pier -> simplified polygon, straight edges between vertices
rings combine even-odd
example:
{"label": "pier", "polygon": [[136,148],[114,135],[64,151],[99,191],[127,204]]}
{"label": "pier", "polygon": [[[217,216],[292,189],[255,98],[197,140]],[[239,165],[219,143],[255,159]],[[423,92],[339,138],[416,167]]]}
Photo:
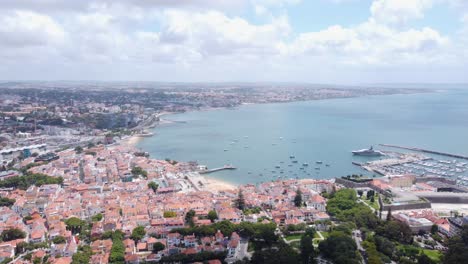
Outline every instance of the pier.
{"label": "pier", "polygon": [[422,149],[423,148],[408,147],[395,145],[387,144],[379,144],[380,146],[387,147],[403,149],[408,150],[421,152],[439,155],[446,156],[450,157],[463,159],[468,160],[468,156],[466,156],[455,154],[448,153],[430,150]]}
{"label": "pier", "polygon": [[238,169],[232,165],[225,165],[222,167],[217,168],[202,170],[198,172],[201,174],[207,174],[219,171],[226,170],[233,170]]}

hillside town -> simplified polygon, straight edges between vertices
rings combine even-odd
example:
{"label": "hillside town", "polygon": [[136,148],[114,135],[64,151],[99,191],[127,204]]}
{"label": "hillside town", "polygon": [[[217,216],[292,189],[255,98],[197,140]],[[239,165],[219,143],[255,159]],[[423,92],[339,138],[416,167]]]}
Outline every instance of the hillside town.
{"label": "hillside town", "polygon": [[[37,161],[38,156],[25,158],[14,168],[2,171],[0,181],[0,195],[2,200],[0,232],[2,237],[0,245],[0,262],[5,263],[159,263],[207,261],[211,263],[262,263],[262,253],[273,245],[291,248],[285,257],[294,258],[298,251],[304,250],[304,238],[310,238],[315,248],[307,255],[323,262],[343,263],[324,248],[329,239],[342,239],[341,235],[352,237],[356,262],[369,259],[382,241],[399,245],[383,259],[426,259],[439,263],[443,252],[447,252],[451,239],[461,234],[468,219],[464,214],[466,201],[459,202],[463,195],[455,199],[440,199],[440,188],[450,186],[443,178],[422,179],[413,175],[399,175],[367,179],[356,175],[330,180],[307,179],[275,181],[229,189],[213,189],[200,171],[198,164],[154,159],[132,147],[119,144],[108,145],[100,144],[55,152],[52,159]],[[393,228],[390,224],[404,225],[408,232],[396,237],[386,233]],[[450,204],[451,209],[437,207],[437,203]],[[371,229],[375,234],[369,237]],[[388,226],[389,230],[378,226]]]}
{"label": "hillside town", "polygon": [[336,98],[378,94],[395,94],[403,91],[381,89],[371,90],[331,88],[313,89],[300,88],[284,90],[280,87],[246,88],[242,86],[219,87],[201,90],[170,85],[154,90],[142,87],[132,89],[122,87],[115,91],[100,87],[87,87],[83,90],[46,87],[34,89],[26,85],[16,84],[17,88],[2,88],[0,114],[0,263],[49,263],[53,264],[106,263],[352,263],[462,263],[468,248],[467,234],[468,192],[463,176],[467,164],[459,160],[442,160],[415,153],[382,152],[386,157],[364,163],[354,163],[367,171],[367,175],[351,175],[329,179],[309,178],[301,179],[285,178],[238,186],[207,176],[208,168],[196,162],[154,158],[131,143],[136,138],[151,136],[149,130],[167,121],[163,118],[166,113],[218,107],[233,107],[243,104]]}

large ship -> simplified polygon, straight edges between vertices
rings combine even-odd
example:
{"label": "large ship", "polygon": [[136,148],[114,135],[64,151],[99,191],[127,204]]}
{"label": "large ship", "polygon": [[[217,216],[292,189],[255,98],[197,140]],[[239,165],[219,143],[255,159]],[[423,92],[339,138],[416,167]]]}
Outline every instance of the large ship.
{"label": "large ship", "polygon": [[353,151],[351,152],[355,155],[366,156],[381,156],[386,155],[382,152],[377,150],[374,150],[372,146],[368,149],[364,149]]}

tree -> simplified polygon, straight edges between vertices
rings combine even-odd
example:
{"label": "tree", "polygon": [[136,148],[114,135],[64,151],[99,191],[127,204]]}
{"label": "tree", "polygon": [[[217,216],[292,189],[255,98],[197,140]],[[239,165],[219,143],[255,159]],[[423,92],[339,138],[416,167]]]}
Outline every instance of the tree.
{"label": "tree", "polygon": [[376,202],[375,201],[375,200],[374,196],[371,196],[370,201],[372,203]]}
{"label": "tree", "polygon": [[83,148],[80,146],[76,146],[78,147],[74,147],[76,148],[74,149],[77,154],[81,154],[83,152]]}
{"label": "tree", "polygon": [[359,196],[360,198],[361,196],[362,198],[363,192],[362,190],[358,190],[357,193]]}
{"label": "tree", "polygon": [[445,255],[444,260],[444,264],[450,264],[465,263],[468,258],[468,225],[464,225],[460,234],[449,239],[448,244],[448,249]]}
{"label": "tree", "polygon": [[391,220],[390,220],[379,226],[375,229],[376,234],[387,238],[391,240],[395,240],[401,243],[408,244],[412,243],[413,239],[412,232],[409,226],[405,223],[399,221]]}
{"label": "tree", "polygon": [[418,258],[418,264],[435,264],[436,262],[429,258],[426,254],[422,253]]}
{"label": "tree", "polygon": [[5,242],[17,239],[26,238],[26,234],[25,232],[21,230],[16,228],[11,228],[13,229],[9,229],[3,230],[3,231],[0,236],[1,240]]}
{"label": "tree", "polygon": [[238,197],[235,202],[236,207],[240,210],[244,210],[245,208],[245,201],[243,193],[241,189],[239,189],[238,196]]}
{"label": "tree", "polygon": [[301,207],[303,201],[302,198],[302,193],[300,189],[297,189],[296,194],[294,199],[294,203],[296,207]]}
{"label": "tree", "polygon": [[136,178],[140,176],[145,177],[143,178],[147,178],[148,174],[147,171],[144,170],[140,167],[136,166],[132,168],[131,172],[134,178]]}
{"label": "tree", "polygon": [[357,246],[354,240],[348,235],[342,232],[333,231],[335,232],[331,232],[328,238],[320,242],[319,247],[321,253],[327,258],[332,260],[336,264],[356,264],[360,263],[360,258],[357,253]]}
{"label": "tree", "polygon": [[392,211],[390,206],[387,213],[387,217],[386,220],[389,221],[392,219]]}
{"label": "tree", "polygon": [[212,210],[210,211],[209,211],[208,215],[208,219],[212,220],[210,221],[213,222],[217,219],[218,219],[218,216],[216,212],[217,211]]}
{"label": "tree", "polygon": [[193,218],[195,215],[196,214],[194,210],[190,210],[186,213],[185,218],[185,222],[187,223],[191,226],[193,226],[194,225],[193,220]]}
{"label": "tree", "polygon": [[165,249],[165,245],[160,242],[156,242],[153,246],[153,252],[156,253]]}
{"label": "tree", "polygon": [[312,237],[308,235],[303,235],[300,241],[300,245],[301,257],[303,263],[306,264],[313,263],[314,252],[313,241],[313,237]]}
{"label": "tree", "polygon": [[91,218],[93,222],[98,222],[102,220],[103,219],[103,215],[100,213],[99,213],[95,215]]}
{"label": "tree", "polygon": [[156,193],[159,186],[158,184],[152,181],[148,183],[148,188],[152,189],[154,193]]}
{"label": "tree", "polygon": [[437,233],[438,231],[438,226],[435,224],[431,226],[431,234],[433,234],[433,235]]}
{"label": "tree", "polygon": [[299,263],[299,256],[290,246],[281,244],[279,247],[267,248],[260,250],[256,250],[253,255],[251,261],[252,264],[271,264],[294,263]]}
{"label": "tree", "polygon": [[62,244],[66,243],[66,241],[65,237],[61,236],[57,236],[53,238],[52,242],[55,244]]}
{"label": "tree", "polygon": [[140,241],[145,235],[146,233],[145,228],[143,226],[139,226],[135,228],[134,228],[131,235],[131,239],[132,239],[136,242]]}
{"label": "tree", "polygon": [[368,190],[366,195],[368,200],[375,196],[375,191],[373,190]]}
{"label": "tree", "polygon": [[80,233],[82,228],[85,223],[85,222],[80,219],[76,217],[72,217],[66,220],[65,219],[65,223],[68,229],[72,231],[73,235],[74,234]]}
{"label": "tree", "polygon": [[15,199],[10,199],[6,197],[0,197],[0,207],[4,207],[3,206],[7,207],[11,207],[16,201]]}

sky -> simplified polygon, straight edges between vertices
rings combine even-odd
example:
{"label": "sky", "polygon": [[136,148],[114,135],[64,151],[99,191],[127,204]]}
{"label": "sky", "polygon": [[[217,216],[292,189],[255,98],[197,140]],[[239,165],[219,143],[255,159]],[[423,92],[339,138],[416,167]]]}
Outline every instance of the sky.
{"label": "sky", "polygon": [[344,84],[375,83],[468,83],[468,0],[98,0],[0,0],[0,80],[72,80],[194,82],[298,82]]}

